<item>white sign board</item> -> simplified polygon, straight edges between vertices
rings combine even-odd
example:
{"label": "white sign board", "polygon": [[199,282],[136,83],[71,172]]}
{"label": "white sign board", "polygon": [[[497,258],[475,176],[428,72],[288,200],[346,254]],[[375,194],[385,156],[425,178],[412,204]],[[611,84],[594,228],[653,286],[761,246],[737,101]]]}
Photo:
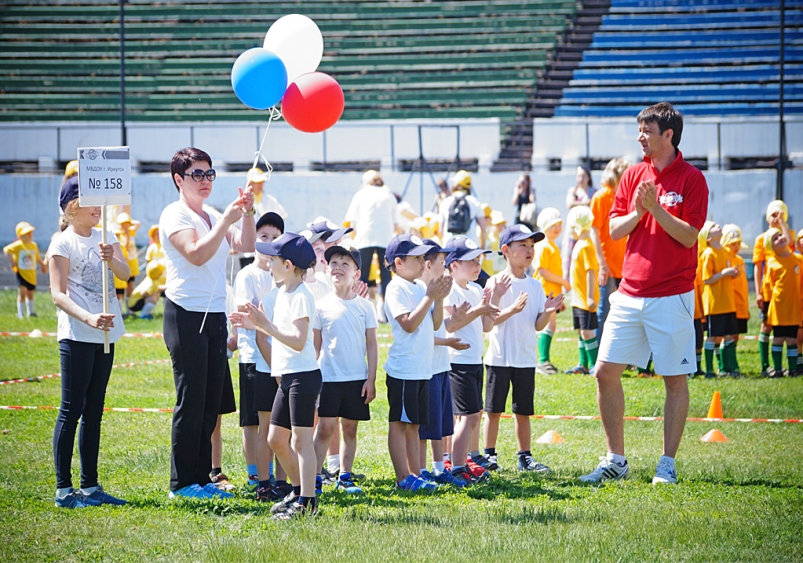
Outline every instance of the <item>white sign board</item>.
{"label": "white sign board", "polygon": [[79,206],[99,206],[131,203],[131,171],[129,147],[91,147],[89,148],[78,148],[79,180]]}

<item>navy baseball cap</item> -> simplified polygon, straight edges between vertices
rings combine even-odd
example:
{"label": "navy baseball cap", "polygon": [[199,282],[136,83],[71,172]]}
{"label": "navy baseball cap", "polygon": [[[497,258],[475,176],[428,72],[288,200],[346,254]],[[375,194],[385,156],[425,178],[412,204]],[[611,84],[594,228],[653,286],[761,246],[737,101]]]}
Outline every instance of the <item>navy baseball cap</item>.
{"label": "navy baseball cap", "polygon": [[398,256],[400,258],[408,256],[420,256],[428,253],[436,247],[424,243],[418,236],[406,234],[404,235],[399,235],[393,238],[388,245],[385,252],[386,261],[391,265]]}
{"label": "navy baseball cap", "polygon": [[339,226],[331,221],[326,220],[307,224],[307,228],[314,233],[326,233],[324,240],[326,243],[339,241],[345,234],[353,231],[353,228],[344,228]]}
{"label": "navy baseball cap", "polygon": [[499,254],[502,255],[501,246],[508,245],[513,242],[529,239],[533,239],[534,242],[538,242],[546,237],[543,232],[532,232],[528,227],[522,224],[515,224],[506,228],[500,235],[500,249]]}
{"label": "navy baseball cap", "polygon": [[451,244],[447,247],[441,247],[437,242],[432,239],[428,238],[421,239],[425,245],[433,246],[433,249],[427,252],[426,255],[429,256],[429,255],[442,253],[447,254],[447,261],[448,259],[448,255],[456,250]]}
{"label": "navy baseball cap", "polygon": [[449,240],[449,245],[454,248],[453,252],[447,256],[446,261],[447,266],[453,262],[467,260],[472,260],[481,255],[485,254],[489,254],[493,251],[479,248],[476,242],[467,237],[461,235],[453,237]]}
{"label": "navy baseball cap", "polygon": [[354,248],[347,248],[343,246],[335,245],[325,250],[324,256],[328,263],[334,255],[349,256],[355,263],[358,269],[362,269],[361,255],[358,249]]}
{"label": "navy baseball cap", "polygon": [[315,252],[310,244],[305,237],[299,234],[287,232],[271,242],[256,242],[255,247],[256,251],[265,255],[282,257],[282,259],[289,260],[296,266],[304,269],[312,267],[316,260]]}
{"label": "navy baseball cap", "polygon": [[59,199],[60,207],[63,211],[71,201],[79,197],[79,182],[78,175],[74,175],[67,179],[61,187]]}
{"label": "navy baseball cap", "polygon": [[284,233],[285,229],[284,221],[281,216],[274,212],[267,212],[259,218],[256,224],[256,230],[258,230],[262,227],[266,225],[270,225],[276,227],[282,233]]}

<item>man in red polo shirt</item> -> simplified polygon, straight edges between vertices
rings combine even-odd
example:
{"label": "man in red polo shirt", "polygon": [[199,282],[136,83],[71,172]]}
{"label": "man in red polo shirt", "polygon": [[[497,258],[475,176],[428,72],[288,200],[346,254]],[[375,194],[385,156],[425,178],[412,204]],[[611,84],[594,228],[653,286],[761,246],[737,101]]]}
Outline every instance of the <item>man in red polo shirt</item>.
{"label": "man in red polo shirt", "polygon": [[696,371],[693,288],[697,265],[697,235],[707,216],[708,188],[702,173],[684,160],[678,148],[683,126],[682,115],[670,103],[660,103],[643,110],[637,117],[643,162],[630,168],[624,173],[610,213],[610,233],[614,240],[628,236],[619,290],[612,295],[596,368],[598,404],[607,442],[607,455],[593,472],[580,478],[584,483],[627,478],[629,469],[624,453],[624,396],[620,377],[627,365],[645,367],[652,352],[656,373],[663,375],[666,391],[663,454],[658,463],[653,483],[677,483],[674,459],[684,430],[689,402],[687,375]]}

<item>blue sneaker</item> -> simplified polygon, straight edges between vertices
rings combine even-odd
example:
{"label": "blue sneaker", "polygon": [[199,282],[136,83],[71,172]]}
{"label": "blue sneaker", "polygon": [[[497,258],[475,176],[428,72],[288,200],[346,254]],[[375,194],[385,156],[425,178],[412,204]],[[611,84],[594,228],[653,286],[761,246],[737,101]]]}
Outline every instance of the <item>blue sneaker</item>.
{"label": "blue sneaker", "polygon": [[323,480],[321,475],[316,475],[316,479],[315,490],[316,496],[321,495],[322,493]]}
{"label": "blue sneaker", "polygon": [[86,499],[96,501],[100,504],[105,504],[121,506],[127,504],[127,501],[115,497],[105,492],[101,486],[97,486],[96,490],[92,493],[88,495],[81,493]]}
{"label": "blue sneaker", "polygon": [[427,482],[433,483],[437,483],[435,476],[430,472],[427,470],[422,470],[419,476],[422,479]]}
{"label": "blue sneaker", "polygon": [[225,499],[232,498],[234,495],[228,492],[226,492],[220,489],[213,483],[208,483],[202,487],[202,491],[203,490],[210,494],[211,497],[217,497]]}
{"label": "blue sneaker", "polygon": [[196,484],[192,484],[177,490],[169,492],[169,498],[173,499],[181,497],[184,498],[201,498],[205,499],[212,498],[213,494]]}
{"label": "blue sneaker", "polygon": [[64,497],[63,498],[55,497],[55,507],[72,509],[77,508],[83,508],[100,505],[100,502],[91,499],[82,494],[78,491],[73,490]]}
{"label": "blue sneaker", "polygon": [[417,477],[415,482],[416,486],[413,490],[434,491],[439,487],[436,483],[425,480],[420,477]]}
{"label": "blue sneaker", "polygon": [[364,491],[360,487],[356,486],[352,478],[351,473],[345,472],[346,473],[341,473],[337,481],[336,490],[344,490],[348,494],[360,494]]}
{"label": "blue sneaker", "polygon": [[451,485],[459,489],[461,489],[468,485],[466,481],[458,479],[449,471],[444,471],[444,472],[434,477],[436,483],[440,485]]}

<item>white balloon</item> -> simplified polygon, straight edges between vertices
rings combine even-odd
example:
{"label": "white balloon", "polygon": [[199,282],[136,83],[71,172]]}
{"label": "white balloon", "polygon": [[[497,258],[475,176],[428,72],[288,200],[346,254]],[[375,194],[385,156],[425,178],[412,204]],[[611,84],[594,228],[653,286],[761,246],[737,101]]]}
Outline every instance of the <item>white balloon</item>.
{"label": "white balloon", "polygon": [[280,18],[271,26],[266,35],[263,46],[277,55],[285,65],[287,72],[288,85],[301,75],[315,71],[320,64],[323,54],[323,39],[320,30],[313,20],[304,15],[292,14]]}

